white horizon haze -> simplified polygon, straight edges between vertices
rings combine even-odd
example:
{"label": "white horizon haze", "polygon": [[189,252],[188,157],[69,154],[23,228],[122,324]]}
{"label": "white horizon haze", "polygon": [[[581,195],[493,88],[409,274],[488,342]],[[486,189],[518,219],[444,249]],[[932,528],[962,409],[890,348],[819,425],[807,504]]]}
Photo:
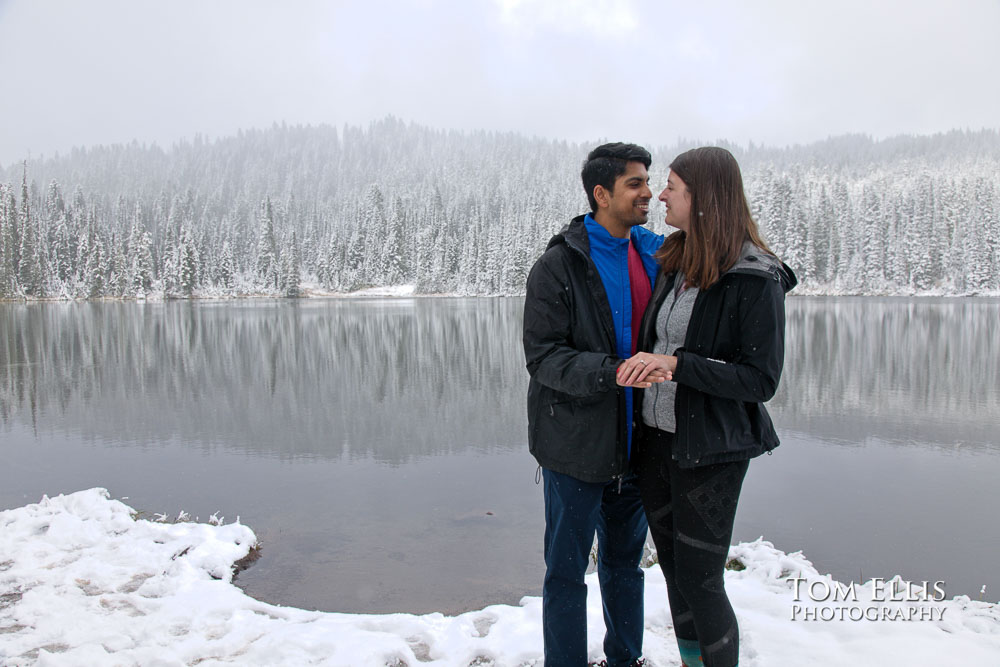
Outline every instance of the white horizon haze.
{"label": "white horizon haze", "polygon": [[124,0],[0,0],[0,61],[5,85],[0,104],[0,165],[68,153],[73,148],[135,141],[165,147],[198,134],[210,140],[277,123],[363,125],[389,116],[440,129],[502,131],[567,141],[627,140],[662,146],[686,139],[786,146],[848,133],[875,137],[1000,128],[1000,90],[993,70],[1000,59],[1000,0],[968,0],[947,4],[927,0],[821,3],[780,0],[751,4],[723,0],[701,4],[643,0],[389,0],[277,3],[229,0],[210,2],[135,3]]}

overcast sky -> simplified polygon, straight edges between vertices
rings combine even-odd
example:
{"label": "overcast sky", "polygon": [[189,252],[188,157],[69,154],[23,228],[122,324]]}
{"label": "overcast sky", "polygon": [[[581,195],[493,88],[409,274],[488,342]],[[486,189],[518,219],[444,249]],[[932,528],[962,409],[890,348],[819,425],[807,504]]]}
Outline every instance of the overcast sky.
{"label": "overcast sky", "polygon": [[168,148],[174,141],[200,134],[212,139],[272,123],[362,125],[388,115],[437,128],[500,130],[575,141],[620,140],[669,145],[680,138],[787,145],[848,133],[885,136],[1000,127],[1000,0],[685,1],[661,0],[399,0],[337,1],[172,0],[164,3],[129,0],[0,0],[0,164],[66,152],[73,147],[138,140]]}

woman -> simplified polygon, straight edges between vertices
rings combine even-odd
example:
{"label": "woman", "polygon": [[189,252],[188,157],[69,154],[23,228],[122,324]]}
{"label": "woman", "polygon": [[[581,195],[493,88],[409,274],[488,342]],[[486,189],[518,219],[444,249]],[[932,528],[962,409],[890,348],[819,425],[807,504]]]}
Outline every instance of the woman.
{"label": "woman", "polygon": [[795,275],[766,246],[749,211],[738,164],[731,154],[722,148],[704,147],[680,154],[672,163],[666,189],[658,196],[667,206],[666,223],[677,228],[655,255],[662,266],[640,328],[637,354],[620,365],[617,382],[625,387],[642,382],[654,369],[671,375],[673,381],[655,385],[643,392],[641,407],[642,432],[638,444],[638,480],[651,532],[666,581],[675,632],[685,666],[734,667],[739,661],[739,634],[736,618],[724,588],[723,577],[739,493],[750,459],[776,447],[779,441],[763,403],[775,394],[783,364],[784,294],[796,284]]}

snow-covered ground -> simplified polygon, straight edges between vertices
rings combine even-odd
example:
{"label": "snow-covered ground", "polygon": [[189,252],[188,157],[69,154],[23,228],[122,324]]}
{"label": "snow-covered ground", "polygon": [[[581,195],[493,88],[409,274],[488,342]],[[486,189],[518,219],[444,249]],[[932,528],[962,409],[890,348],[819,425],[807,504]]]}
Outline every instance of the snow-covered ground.
{"label": "snow-covered ground", "polygon": [[[307,665],[394,666],[541,665],[541,599],[526,596],[518,606],[496,605],[452,617],[436,614],[361,615],[317,612],[266,604],[249,597],[232,583],[232,564],[246,556],[257,541],[251,529],[238,523],[163,523],[136,519],[134,510],[101,489],[89,489],[0,513],[0,665]],[[819,574],[801,554],[785,554],[761,540],[734,546],[731,552],[746,568],[727,572],[727,587],[742,625],[742,667],[878,665],[1000,665],[1000,606],[962,596],[944,601],[933,583],[907,586],[905,582],[875,580],[852,589]],[[645,653],[650,667],[680,665],[671,630],[663,578],[655,566],[646,572],[646,618]],[[588,601],[590,658],[600,660],[603,629],[597,580],[590,575]]]}
{"label": "snow-covered ground", "polygon": [[312,283],[302,285],[302,297],[328,297],[332,296],[343,297],[407,297],[416,295],[416,286],[411,284],[367,288],[347,293],[340,293],[327,290],[316,284]]}

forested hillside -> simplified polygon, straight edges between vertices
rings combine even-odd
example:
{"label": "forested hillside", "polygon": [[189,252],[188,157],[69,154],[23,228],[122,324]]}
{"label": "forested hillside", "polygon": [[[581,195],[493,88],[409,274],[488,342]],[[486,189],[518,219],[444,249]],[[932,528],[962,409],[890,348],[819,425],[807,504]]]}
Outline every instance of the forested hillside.
{"label": "forested hillside", "polygon": [[[74,150],[68,155],[0,167],[0,298],[75,298],[270,294],[296,296],[307,286],[341,292],[376,286],[415,284],[421,293],[522,294],[526,273],[552,233],[588,206],[578,178],[580,165],[590,147],[510,134],[442,132],[388,118],[364,128],[276,126],[210,142],[200,138],[165,149],[135,144]],[[899,137],[877,142],[859,135],[784,149],[729,146],[743,167],[752,207],[769,243],[799,274],[802,292],[839,294],[996,293],[1000,288],[1000,136],[996,131],[956,132],[930,137]],[[652,184],[654,196],[663,188],[668,161],[689,144],[653,148]],[[663,206],[656,205],[650,219],[663,220]]]}

